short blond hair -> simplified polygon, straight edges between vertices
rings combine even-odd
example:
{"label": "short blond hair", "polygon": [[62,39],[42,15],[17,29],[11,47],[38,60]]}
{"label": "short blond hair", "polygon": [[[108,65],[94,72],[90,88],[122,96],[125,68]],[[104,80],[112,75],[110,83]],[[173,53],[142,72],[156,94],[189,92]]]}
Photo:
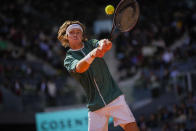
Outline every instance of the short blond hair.
{"label": "short blond hair", "polygon": [[83,31],[83,37],[82,41],[87,41],[87,38],[85,34],[85,27],[81,22],[77,21],[65,21],[61,26],[59,29],[58,33],[58,37],[57,37],[60,42],[61,42],[62,46],[66,47],[70,44],[69,43],[67,39],[67,36],[65,36],[66,34],[66,30],[68,26],[74,24],[78,24],[82,27]]}

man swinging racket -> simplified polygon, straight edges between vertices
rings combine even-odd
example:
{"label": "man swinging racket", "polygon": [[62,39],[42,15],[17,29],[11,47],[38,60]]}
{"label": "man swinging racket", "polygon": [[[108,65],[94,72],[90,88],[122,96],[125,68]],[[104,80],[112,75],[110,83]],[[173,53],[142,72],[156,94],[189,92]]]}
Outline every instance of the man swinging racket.
{"label": "man swinging racket", "polygon": [[108,123],[109,117],[113,117],[114,123],[114,127],[119,125],[126,131],[139,131],[139,130],[134,117],[125,100],[125,98],[122,92],[115,82],[110,73],[108,67],[105,62],[103,58],[104,54],[109,51],[112,47],[112,42],[107,39],[103,39],[99,41],[95,39],[87,40],[85,33],[85,28],[83,24],[78,21],[65,21],[59,29],[58,34],[58,38],[64,48],[68,46],[71,48],[67,51],[64,63],[64,65],[67,70],[75,79],[79,81],[85,91],[87,98],[87,102],[88,100],[87,106],[89,110],[88,115],[88,131],[108,131]]}

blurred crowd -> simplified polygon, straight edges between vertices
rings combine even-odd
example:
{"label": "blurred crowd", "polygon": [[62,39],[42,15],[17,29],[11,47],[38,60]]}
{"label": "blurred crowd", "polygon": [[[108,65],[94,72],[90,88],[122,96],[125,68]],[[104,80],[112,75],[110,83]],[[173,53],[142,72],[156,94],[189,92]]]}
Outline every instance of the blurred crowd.
{"label": "blurred crowd", "polygon": [[[170,71],[168,72],[179,67],[173,66],[176,62],[181,61],[185,61],[191,58],[195,58],[196,54],[196,6],[195,2],[190,0],[180,0],[182,1],[174,0],[171,1],[167,0],[164,1],[160,0],[154,0],[150,2],[146,1],[141,1],[139,0],[141,13],[138,23],[132,31],[125,33],[119,33],[116,39],[116,56],[120,62],[118,69],[121,72],[123,72],[120,77],[120,81],[134,75],[140,70],[145,69],[149,70],[149,72],[157,70],[164,70],[164,72]],[[163,76],[157,76],[162,78]]]}
{"label": "blurred crowd", "polygon": [[174,104],[169,104],[166,106],[161,107],[154,112],[147,115],[141,115],[138,119],[138,124],[140,128],[141,131],[149,131],[153,130],[158,131],[156,130],[165,131],[195,131],[196,129],[196,95],[192,92],[188,92],[190,93],[186,93],[186,94],[178,103]]}
{"label": "blurred crowd", "polygon": [[150,2],[146,1],[141,1],[139,0],[141,12],[140,18],[136,26],[132,31],[118,34],[115,42],[116,48],[116,58],[120,61],[119,64],[118,69],[120,73],[119,80],[123,80],[131,77],[141,71],[141,74],[139,78],[135,83],[135,88],[142,88],[150,90],[152,98],[156,98],[165,92],[173,92],[173,95],[179,96],[180,100],[175,104],[162,107],[153,113],[146,115],[141,115],[138,119],[138,123],[141,131],[151,131],[155,130],[170,131],[192,131],[196,130],[196,112],[195,79],[192,78],[192,90],[188,91],[187,73],[194,74],[196,67],[196,3],[193,1],[183,0],[179,1],[175,0],[170,1],[154,0]]}

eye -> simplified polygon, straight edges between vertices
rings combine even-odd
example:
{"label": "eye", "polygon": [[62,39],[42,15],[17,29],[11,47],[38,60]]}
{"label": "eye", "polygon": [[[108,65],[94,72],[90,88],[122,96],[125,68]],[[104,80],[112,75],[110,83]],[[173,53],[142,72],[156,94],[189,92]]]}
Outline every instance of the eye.
{"label": "eye", "polygon": [[80,30],[79,32],[78,30],[77,34],[81,34]]}
{"label": "eye", "polygon": [[72,31],[70,31],[69,34],[74,34],[74,32]]}

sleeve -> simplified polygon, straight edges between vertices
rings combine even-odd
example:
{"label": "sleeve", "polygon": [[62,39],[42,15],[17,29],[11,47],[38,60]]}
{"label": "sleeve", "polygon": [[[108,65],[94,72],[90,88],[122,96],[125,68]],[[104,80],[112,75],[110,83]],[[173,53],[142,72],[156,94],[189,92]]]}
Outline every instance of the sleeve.
{"label": "sleeve", "polygon": [[98,47],[99,43],[100,42],[96,39],[92,39],[88,41],[90,42],[88,43],[92,44],[90,45],[94,47],[92,48],[94,48]]}
{"label": "sleeve", "polygon": [[75,77],[75,76],[79,76],[80,74],[81,73],[77,73],[76,70],[76,66],[79,61],[79,60],[73,57],[72,55],[68,54],[67,54],[65,59],[64,62],[64,66],[71,75]]}

